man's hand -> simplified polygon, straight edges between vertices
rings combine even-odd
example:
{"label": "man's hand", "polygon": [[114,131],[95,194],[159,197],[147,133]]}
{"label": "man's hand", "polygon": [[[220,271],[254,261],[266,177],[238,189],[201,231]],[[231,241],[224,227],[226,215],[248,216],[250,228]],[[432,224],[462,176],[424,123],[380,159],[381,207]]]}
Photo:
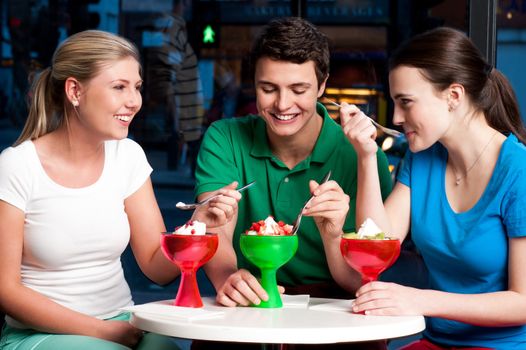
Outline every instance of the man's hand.
{"label": "man's hand", "polygon": [[343,231],[343,227],[349,208],[349,196],[343,192],[342,188],[334,181],[329,181],[324,184],[320,185],[315,181],[311,180],[309,184],[310,190],[314,197],[307,206],[305,210],[304,215],[313,217],[322,237],[339,239]]}
{"label": "man's hand", "polygon": [[250,305],[251,303],[256,305],[260,304],[261,300],[268,301],[268,295],[256,278],[248,271],[244,269],[241,269],[229,276],[221,288],[217,290],[216,301],[222,305],[231,307],[239,305],[244,306]]}

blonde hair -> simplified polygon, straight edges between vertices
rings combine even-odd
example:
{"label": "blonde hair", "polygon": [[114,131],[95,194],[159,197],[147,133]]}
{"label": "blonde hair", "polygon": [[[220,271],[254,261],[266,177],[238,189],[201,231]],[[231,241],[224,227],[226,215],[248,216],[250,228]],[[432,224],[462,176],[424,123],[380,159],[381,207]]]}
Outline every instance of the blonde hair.
{"label": "blonde hair", "polygon": [[32,87],[33,94],[30,103],[29,115],[21,134],[15,143],[15,146],[29,139],[33,140],[54,130],[66,122],[66,109],[67,101],[65,93],[65,80],[71,77],[82,83],[87,82],[95,76],[106,66],[116,61],[129,57],[133,58],[140,64],[139,53],[135,45],[126,39],[114,34],[97,30],[87,30],[71,36],[58,46],[54,53],[52,60],[52,66],[43,70],[35,81]]}

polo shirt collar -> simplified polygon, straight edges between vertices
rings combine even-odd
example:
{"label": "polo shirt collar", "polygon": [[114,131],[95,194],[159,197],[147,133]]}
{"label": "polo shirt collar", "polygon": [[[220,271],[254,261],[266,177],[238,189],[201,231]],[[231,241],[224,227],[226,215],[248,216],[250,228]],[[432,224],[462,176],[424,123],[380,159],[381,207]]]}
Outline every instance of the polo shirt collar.
{"label": "polo shirt collar", "polygon": [[253,139],[252,148],[250,154],[255,157],[271,158],[273,157],[268,140],[266,128],[266,124],[262,117],[259,116],[255,121],[253,131]]}
{"label": "polo shirt collar", "polygon": [[[338,140],[336,134],[341,127],[332,120],[323,104],[317,102],[317,112],[323,119],[323,123],[321,131],[310,158],[311,163],[312,162],[324,163],[333,152],[336,147]],[[265,121],[260,116],[256,121],[254,126],[253,143],[250,154],[255,157],[275,158],[271,151],[268,140]]]}
{"label": "polo shirt collar", "polygon": [[318,102],[317,107],[317,113],[323,117],[323,125],[319,136],[314,147],[313,151],[311,155],[311,162],[325,163],[328,159],[333,153],[340,139],[339,135],[341,135],[341,127],[331,118],[326,109],[322,104]]}

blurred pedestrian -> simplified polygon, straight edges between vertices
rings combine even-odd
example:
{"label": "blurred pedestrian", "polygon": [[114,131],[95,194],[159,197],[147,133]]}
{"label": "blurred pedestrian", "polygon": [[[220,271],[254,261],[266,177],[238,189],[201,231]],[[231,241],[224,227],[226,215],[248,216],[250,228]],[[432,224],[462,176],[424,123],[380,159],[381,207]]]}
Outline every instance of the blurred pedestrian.
{"label": "blurred pedestrian", "polygon": [[168,116],[168,126],[170,130],[170,135],[167,148],[169,169],[176,169],[180,160],[182,145],[186,143],[188,150],[188,158],[193,172],[202,134],[204,110],[202,85],[200,77],[197,57],[188,40],[188,35],[184,15],[188,0],[173,0],[173,13],[167,13],[154,20],[153,30],[162,34],[162,43],[158,46],[149,49],[147,59],[150,80],[148,84],[151,97],[166,103]]}

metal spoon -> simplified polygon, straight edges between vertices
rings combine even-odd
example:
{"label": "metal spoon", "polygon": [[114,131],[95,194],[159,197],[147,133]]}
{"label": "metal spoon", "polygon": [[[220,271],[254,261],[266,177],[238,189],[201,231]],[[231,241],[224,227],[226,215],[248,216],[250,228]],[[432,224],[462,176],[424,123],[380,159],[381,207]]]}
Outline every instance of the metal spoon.
{"label": "metal spoon", "polygon": [[[291,234],[292,235],[296,234],[300,226],[300,225],[304,210],[309,203],[314,197],[314,195],[312,195],[305,203],[301,209],[295,221],[292,229]],[[328,181],[331,175],[331,170],[329,170],[320,183],[320,185],[323,184]]]}
{"label": "metal spoon", "polygon": [[[370,117],[368,116],[366,117],[378,128],[384,132],[385,134],[390,135],[394,137],[399,137],[403,135],[403,133],[399,131],[394,129],[388,128],[380,124]],[[341,105],[335,102],[328,98],[324,97],[325,100],[330,103],[340,108],[342,107]]]}
{"label": "metal spoon", "polygon": [[[181,210],[192,210],[200,206],[221,195],[222,194],[215,194],[199,202],[195,203],[187,204],[183,202],[178,202],[175,207]],[[246,189],[250,187],[256,183],[257,182],[253,181],[248,184],[236,190],[239,192],[241,192]]]}

